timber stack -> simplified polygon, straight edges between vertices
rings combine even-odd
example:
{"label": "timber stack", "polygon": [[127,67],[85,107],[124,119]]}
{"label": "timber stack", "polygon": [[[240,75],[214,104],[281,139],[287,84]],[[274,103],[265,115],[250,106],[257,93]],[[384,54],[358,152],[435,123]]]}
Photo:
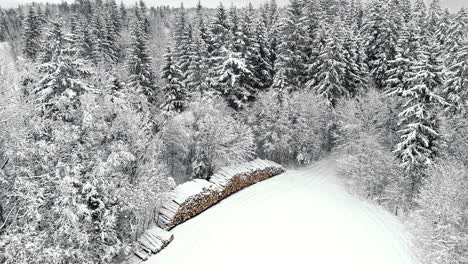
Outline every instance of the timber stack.
{"label": "timber stack", "polygon": [[126,259],[125,264],[137,264],[141,263],[149,258],[153,254],[157,254],[169,244],[174,238],[172,234],[167,231],[160,228],[154,225],[153,227],[146,230],[143,234],[138,240],[138,245],[136,250]]}
{"label": "timber stack", "polygon": [[231,166],[222,169],[210,178],[210,182],[214,183],[218,188],[222,190],[221,195],[222,199],[223,199],[244,188],[282,173],[285,170],[282,166],[274,162],[266,160],[256,159],[256,160],[239,165],[235,167]]}
{"label": "timber stack", "polygon": [[163,206],[159,212],[157,222],[159,226],[167,230],[195,216],[217,203],[220,199],[220,191],[211,182],[201,179],[196,179],[180,185],[175,189],[167,202]]}
{"label": "timber stack", "polygon": [[284,172],[284,168],[280,165],[271,161],[258,159],[242,164],[234,165],[223,168],[211,177],[209,181],[198,179],[179,185],[174,191],[171,197],[163,206],[159,213],[157,223],[162,228],[169,230],[175,226],[180,224],[199,214],[228,196],[246,187]]}

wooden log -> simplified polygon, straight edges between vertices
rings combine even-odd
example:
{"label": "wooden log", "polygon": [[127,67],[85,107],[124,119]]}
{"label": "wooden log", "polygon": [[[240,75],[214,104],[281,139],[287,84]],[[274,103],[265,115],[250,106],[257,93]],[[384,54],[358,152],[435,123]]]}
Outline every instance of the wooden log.
{"label": "wooden log", "polygon": [[148,259],[151,255],[151,253],[147,251],[142,247],[138,249],[133,253],[137,256],[142,260],[144,261],[148,260]]}
{"label": "wooden log", "polygon": [[150,250],[153,254],[154,253],[158,252],[159,248],[158,249],[158,244],[151,239],[151,240],[147,237],[144,235],[142,235],[138,240],[139,243]]}
{"label": "wooden log", "polygon": [[130,255],[124,262],[124,264],[139,264],[143,263],[143,260],[139,257],[134,254]]}

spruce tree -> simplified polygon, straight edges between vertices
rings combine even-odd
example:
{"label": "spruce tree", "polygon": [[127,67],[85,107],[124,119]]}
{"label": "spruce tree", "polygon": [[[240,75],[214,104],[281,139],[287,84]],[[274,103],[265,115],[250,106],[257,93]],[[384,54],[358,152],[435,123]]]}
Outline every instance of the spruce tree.
{"label": "spruce tree", "polygon": [[421,46],[422,41],[421,39],[419,27],[413,20],[410,24],[404,26],[400,34],[397,44],[395,60],[389,61],[390,70],[388,71],[387,88],[387,93],[395,95],[401,95],[403,91],[407,90],[410,84],[409,76],[413,62],[416,60],[417,53]]}
{"label": "spruce tree", "polygon": [[429,5],[428,11],[427,26],[427,31],[429,35],[433,38],[434,38],[439,30],[439,28],[442,22],[443,12],[440,4],[440,0],[432,0]]}
{"label": "spruce tree", "polygon": [[41,5],[38,5],[36,12],[37,22],[40,24],[37,26],[42,26],[46,24],[47,23],[47,19],[45,15],[42,10]]}
{"label": "spruce tree", "polygon": [[183,75],[178,67],[177,63],[173,61],[172,56],[173,52],[168,48],[166,53],[164,56],[164,64],[161,71],[161,77],[164,81],[165,85],[163,89],[165,100],[162,106],[163,110],[169,113],[170,112],[180,113],[186,108],[187,104],[187,99],[188,93],[185,86],[181,80],[183,79]]}
{"label": "spruce tree", "polygon": [[137,20],[132,24],[131,42],[129,46],[127,65],[129,76],[128,84],[131,89],[138,94],[144,96],[147,102],[150,104],[156,103],[156,99],[157,94],[155,82],[155,76],[151,64],[151,58],[148,51],[147,44],[147,38],[145,22],[144,20]]}
{"label": "spruce tree", "polygon": [[351,97],[350,87],[345,87],[345,78],[347,62],[345,55],[345,51],[339,38],[335,35],[329,35],[326,39],[323,49],[320,52],[318,59],[315,63],[316,64],[315,68],[317,69],[316,83],[313,88],[317,94],[325,100],[330,107],[335,107],[338,101],[342,98],[347,98]]}
{"label": "spruce tree", "polygon": [[181,5],[177,18],[175,26],[174,39],[174,45],[173,49],[174,55],[174,62],[176,63],[182,74],[182,78],[181,81],[186,85],[186,80],[188,73],[188,69],[190,65],[190,50],[193,40],[193,32],[192,25],[187,21],[186,16],[185,10],[183,5]]}
{"label": "spruce tree", "polygon": [[447,52],[452,53],[456,52],[462,45],[463,41],[468,37],[468,13],[463,7],[452,20],[450,24],[445,43],[447,50]]}
{"label": "spruce tree", "polygon": [[120,18],[122,22],[122,27],[128,28],[128,18],[127,13],[128,13],[125,5],[122,1],[120,4]]}
{"label": "spruce tree", "polygon": [[447,110],[452,113],[465,113],[468,105],[468,41],[465,41],[459,49],[454,53],[448,55],[453,58],[449,58],[450,63],[448,66],[448,75],[444,87],[444,94],[450,104],[447,106]]}
{"label": "spruce tree", "polygon": [[150,25],[150,23],[147,14],[147,8],[145,3],[143,0],[139,0],[139,1],[135,7],[135,14],[136,18],[141,25],[142,28],[144,33],[148,35],[149,35],[151,30]]}
{"label": "spruce tree", "polygon": [[306,20],[303,13],[303,6],[301,1],[297,0],[292,0],[289,7],[287,9],[286,18],[282,27],[280,45],[279,44],[275,69],[276,71],[272,87],[280,91],[280,94],[287,94],[287,93],[302,89],[307,81],[306,64],[308,60],[307,55],[308,32]]}
{"label": "spruce tree", "polygon": [[95,46],[94,37],[93,39],[92,29],[89,28],[87,23],[85,17],[76,17],[76,24],[75,28],[72,33],[74,36],[74,46],[77,51],[77,55],[81,58],[86,60],[90,62],[93,62],[97,59],[93,56],[97,53],[94,52]]}
{"label": "spruce tree", "polygon": [[364,9],[361,0],[356,0],[355,6],[354,17],[354,27],[356,31],[360,32],[362,28],[363,24],[364,16]]}
{"label": "spruce tree", "polygon": [[445,52],[448,50],[448,46],[446,45],[448,40],[448,36],[451,24],[451,15],[447,9],[441,14],[441,15],[437,30],[438,31],[434,32],[434,36],[433,36],[438,43]]}
{"label": "spruce tree", "polygon": [[270,55],[269,57],[268,64],[272,66],[272,71],[271,76],[274,76],[276,71],[275,66],[278,55],[278,47],[280,43],[281,26],[281,22],[279,18],[279,13],[277,5],[275,0],[271,0],[269,4],[265,6],[264,11],[265,15],[262,14],[262,20],[267,29],[266,34],[268,41],[268,46]]}
{"label": "spruce tree", "polygon": [[402,22],[407,23],[409,23],[413,18],[413,14],[412,1],[410,0],[402,0],[400,1],[394,1],[399,3],[398,5],[400,10],[399,11],[402,16],[403,20]]}
{"label": "spruce tree", "polygon": [[[409,73],[408,74],[408,83],[402,90],[396,90],[391,94],[399,94],[404,98],[403,111],[399,114],[400,120],[400,128],[399,132],[402,141],[396,145],[395,152],[402,161],[402,166],[409,170],[425,166],[432,163],[437,154],[437,141],[440,137],[437,111],[440,106],[445,104],[444,99],[437,94],[443,82],[442,69],[442,64],[436,53],[433,53],[432,47],[419,46],[416,50],[414,59],[412,59]],[[413,186],[419,179],[414,179]]]}
{"label": "spruce tree", "polygon": [[365,40],[367,62],[371,74],[378,89],[384,89],[388,78],[389,62],[395,58],[396,52],[396,46],[398,39],[398,26],[401,22],[401,15],[396,10],[398,9],[389,9],[389,3],[383,0],[372,0],[369,4],[368,14],[365,18],[361,32]]}
{"label": "spruce tree", "polygon": [[320,26],[323,22],[324,16],[320,3],[318,0],[311,0],[306,3],[305,10],[305,14],[307,17],[308,28],[308,32],[310,40],[311,40],[315,39],[317,32],[318,31]]}
{"label": "spruce tree", "polygon": [[111,63],[117,62],[120,58],[121,48],[118,42],[120,35],[120,26],[121,28],[120,22],[116,23],[115,19],[116,14],[110,13],[106,13],[105,22],[105,31],[104,38],[102,41],[102,55],[105,61]]}
{"label": "spruce tree", "polygon": [[274,73],[272,58],[272,52],[268,36],[268,30],[264,22],[260,18],[256,23],[253,33],[246,33],[253,42],[254,48],[251,59],[252,68],[257,82],[257,87],[264,90],[268,88],[272,85]]}
{"label": "spruce tree", "polygon": [[218,82],[218,90],[232,108],[239,110],[245,107],[246,102],[251,101],[254,99],[256,92],[249,82],[253,78],[253,74],[249,69],[248,65],[240,52],[235,52],[231,50],[226,50],[223,62],[217,73],[219,77]]}
{"label": "spruce tree", "polygon": [[187,70],[186,81],[186,85],[189,92],[197,92],[201,95],[205,93],[208,89],[208,85],[207,81],[209,68],[208,67],[209,58],[208,57],[208,45],[209,37],[208,30],[203,12],[203,8],[200,2],[198,2],[196,13],[196,18],[197,26],[195,29],[193,39],[189,48],[190,63]]}
{"label": "spruce tree", "polygon": [[425,39],[428,34],[427,29],[428,31],[428,12],[427,7],[424,0],[416,0],[414,7],[413,18],[412,20],[417,24],[421,31],[421,37],[425,42]]}
{"label": "spruce tree", "polygon": [[32,7],[29,10],[24,22],[24,30],[23,34],[24,44],[23,52],[26,58],[33,60],[35,60],[40,50],[41,22],[40,24],[39,19],[35,13]]}
{"label": "spruce tree", "polygon": [[109,22],[113,24],[112,26],[117,34],[121,31],[122,27],[122,18],[115,0],[106,0],[105,4],[106,12]]}
{"label": "spruce tree", "polygon": [[91,40],[93,44],[93,53],[92,57],[94,62],[96,63],[104,61],[103,55],[104,55],[106,47],[105,45],[106,37],[106,25],[104,15],[102,11],[98,8],[99,4],[95,4],[95,8],[93,13],[91,16],[91,26],[90,24],[91,32]]}
{"label": "spruce tree", "polygon": [[210,69],[209,73],[208,82],[210,87],[213,91],[217,91],[222,93],[222,88],[220,87],[219,80],[221,77],[223,65],[224,62],[227,57],[230,41],[230,34],[228,20],[228,16],[226,10],[221,3],[217,10],[215,17],[210,26],[210,38],[208,41],[209,63],[208,64]]}
{"label": "spruce tree", "polygon": [[359,35],[354,35],[349,29],[345,32],[345,36],[343,39],[343,47],[345,51],[345,59],[346,67],[345,74],[343,80],[344,87],[349,91],[349,97],[353,97],[362,92],[367,90],[368,78],[369,74],[367,65],[365,61],[366,57],[364,51]]}
{"label": "spruce tree", "polygon": [[[248,71],[246,75],[241,76],[246,86],[251,87],[255,92],[259,89],[263,89],[269,86],[271,79],[269,68],[266,61],[261,56],[260,44],[257,40],[257,38],[262,36],[256,36],[254,23],[252,19],[256,15],[252,5],[250,4],[244,11],[238,20],[238,29],[233,31],[235,41],[237,43],[233,49],[236,52],[240,52],[242,57],[245,61]],[[252,98],[255,96],[253,93]],[[264,50],[265,46],[263,46]]]}
{"label": "spruce tree", "polygon": [[41,114],[46,117],[66,121],[74,122],[76,120],[70,120],[67,113],[79,106],[80,102],[79,96],[91,88],[82,80],[91,74],[83,60],[76,56],[76,51],[73,47],[71,41],[71,36],[65,35],[62,30],[62,25],[60,21],[52,21],[51,25],[46,34],[47,44],[44,48],[41,58],[41,63],[38,67],[38,72],[44,76],[33,91],[37,96],[37,100],[40,105]]}
{"label": "spruce tree", "polygon": [[66,45],[65,41],[66,42],[70,40],[65,38],[62,28],[64,26],[60,20],[53,20],[50,25],[45,36],[39,57],[39,63],[47,63],[53,61],[54,57],[61,53],[61,51],[65,49]]}

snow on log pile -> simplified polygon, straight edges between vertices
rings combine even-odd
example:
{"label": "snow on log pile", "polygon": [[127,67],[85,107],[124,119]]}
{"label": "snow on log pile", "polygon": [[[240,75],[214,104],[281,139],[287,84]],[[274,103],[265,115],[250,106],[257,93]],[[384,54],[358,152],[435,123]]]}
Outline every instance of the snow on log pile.
{"label": "snow on log pile", "polygon": [[223,168],[217,173],[212,176],[209,181],[199,179],[188,182],[178,186],[174,191],[170,198],[163,206],[159,213],[157,223],[161,227],[168,230],[201,213],[221,200],[238,191],[246,187],[284,172],[284,168],[280,165],[271,161],[256,159],[257,160]]}
{"label": "snow on log pile", "polygon": [[169,229],[178,224],[182,223],[203,211],[207,209],[220,200],[220,190],[213,184],[208,181],[201,179],[196,179],[178,186],[174,191],[170,199],[163,206],[158,215],[158,224],[163,228]]}
{"label": "snow on log pile", "polygon": [[156,226],[155,226],[145,231],[143,235],[138,239],[138,243],[139,243],[138,247],[134,253],[126,259],[125,264],[137,264],[141,263],[149,258],[152,254],[156,254],[166,247],[173,239],[173,235],[166,231]]}
{"label": "snow on log pile", "polygon": [[230,166],[222,169],[210,178],[210,182],[214,183],[218,188],[222,190],[221,195],[222,199],[223,199],[236,192],[246,187],[282,173],[285,169],[280,165],[271,161],[258,159],[251,162],[249,162],[236,166]]}

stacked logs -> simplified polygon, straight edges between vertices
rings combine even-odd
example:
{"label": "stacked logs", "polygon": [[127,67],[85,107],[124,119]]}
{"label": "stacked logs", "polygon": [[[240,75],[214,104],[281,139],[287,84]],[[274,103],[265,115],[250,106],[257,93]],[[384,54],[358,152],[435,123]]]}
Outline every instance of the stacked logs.
{"label": "stacked logs", "polygon": [[284,172],[284,168],[276,163],[259,159],[238,165],[226,167],[211,177],[210,181],[198,179],[183,184],[177,187],[172,196],[163,206],[159,213],[157,222],[160,227],[169,230],[175,226],[201,213],[221,200],[238,191],[246,187]]}
{"label": "stacked logs", "polygon": [[173,239],[173,235],[166,231],[158,227],[155,226],[145,231],[143,235],[138,239],[138,246],[134,253],[128,257],[124,263],[127,264],[137,264],[141,263],[149,258],[152,254],[156,254],[166,247]]}
{"label": "stacked logs", "polygon": [[220,191],[211,183],[205,180],[200,179],[196,179],[178,186],[174,191],[170,199],[163,206],[159,213],[157,222],[159,226],[168,230],[176,225],[180,224],[204,211],[220,200]]}
{"label": "stacked logs", "polygon": [[284,168],[280,165],[271,161],[258,159],[253,161],[245,163],[237,167],[237,169],[230,167],[226,167],[211,177],[210,182],[214,183],[218,188],[222,190],[221,195],[221,200],[240,190],[251,185],[275,176],[284,172]]}

